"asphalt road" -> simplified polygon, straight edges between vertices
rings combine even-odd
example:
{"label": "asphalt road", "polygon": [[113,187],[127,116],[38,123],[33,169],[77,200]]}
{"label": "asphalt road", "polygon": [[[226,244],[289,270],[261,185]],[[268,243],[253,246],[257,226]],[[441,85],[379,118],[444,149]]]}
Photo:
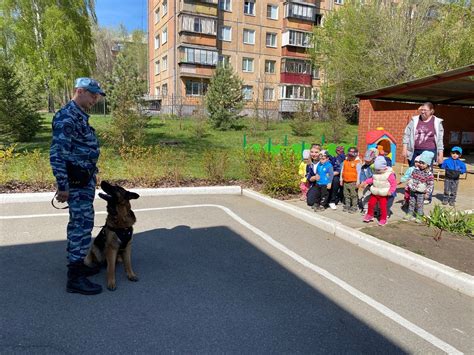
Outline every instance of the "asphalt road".
{"label": "asphalt road", "polygon": [[[474,353],[474,308],[473,299],[343,241],[281,212],[243,196],[220,195],[216,196],[188,196],[144,197],[132,202],[138,220],[135,229],[133,257],[134,270],[141,279],[138,283],[128,282],[122,267],[118,267],[117,290],[92,296],[65,293],[66,273],[65,230],[68,218],[66,212],[53,209],[48,202],[0,204],[0,262],[1,268],[0,307],[0,353],[70,354],[81,353],[417,353]],[[96,226],[103,225],[105,218],[105,203],[96,199]],[[104,272],[91,278],[105,286]]]}

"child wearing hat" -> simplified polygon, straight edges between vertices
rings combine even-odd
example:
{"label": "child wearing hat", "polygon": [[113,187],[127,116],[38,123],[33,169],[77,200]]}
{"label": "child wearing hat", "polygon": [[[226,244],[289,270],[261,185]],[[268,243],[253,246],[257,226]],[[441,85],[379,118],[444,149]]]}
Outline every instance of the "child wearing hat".
{"label": "child wearing hat", "polygon": [[340,180],[340,184],[343,188],[344,201],[343,212],[354,213],[358,211],[358,193],[357,184],[359,177],[361,165],[360,161],[358,157],[358,151],[356,147],[350,147],[348,150],[348,154],[341,167]]}
{"label": "child wearing hat", "polygon": [[[414,162],[414,166],[408,168],[405,172],[403,176],[401,177],[400,182],[403,183],[407,182],[410,179],[414,169],[419,167],[420,155],[415,158]],[[408,185],[406,185],[404,191],[404,204],[401,209],[408,210],[409,203],[410,199],[410,189]]]}
{"label": "child wearing hat", "polygon": [[332,181],[330,194],[329,207],[334,210],[338,209],[336,206],[343,198],[342,194],[342,190],[340,187],[340,173],[342,165],[346,157],[344,151],[344,146],[336,146],[336,156],[330,158],[331,164],[332,162],[334,176]]}
{"label": "child wearing hat", "polygon": [[392,168],[387,166],[387,162],[383,156],[378,156],[374,162],[374,172],[373,176],[362,183],[362,187],[366,187],[368,185],[372,185],[370,188],[371,195],[368,202],[368,210],[363,219],[364,222],[368,223],[374,220],[374,215],[376,204],[379,203],[380,214],[378,224],[383,227],[387,222],[387,202],[389,198],[396,190],[396,177],[392,170]]}
{"label": "child wearing hat", "polygon": [[440,166],[440,168],[445,170],[444,191],[444,195],[442,203],[444,205],[448,204],[453,207],[455,206],[456,197],[458,188],[459,180],[460,175],[466,173],[466,164],[459,159],[462,155],[462,147],[456,146],[451,149],[451,157],[443,161],[443,162]]}
{"label": "child wearing hat", "polygon": [[375,160],[378,155],[378,149],[372,148],[365,153],[364,158],[364,163],[361,167],[358,184],[362,188],[363,188],[362,195],[360,199],[359,204],[364,214],[366,214],[368,210],[368,202],[370,198],[371,194],[370,190],[370,186],[368,185],[364,187],[361,184],[365,182],[373,176],[373,165]]}
{"label": "child wearing hat", "polygon": [[311,164],[310,157],[310,150],[307,149],[302,151],[302,160],[299,166],[298,173],[301,177],[300,181],[300,185],[299,185],[301,193],[300,198],[302,201],[306,200],[307,192],[309,188],[309,184],[307,178],[306,179],[307,169],[308,165]]}
{"label": "child wearing hat", "polygon": [[[411,220],[416,219],[417,223],[421,223],[421,218],[424,214],[423,208],[424,206],[424,200],[429,198],[433,191],[434,185],[434,177],[430,167],[434,157],[434,153],[430,151],[423,151],[419,159],[418,167],[414,169],[408,181],[407,185],[410,190],[410,198],[408,211],[404,218],[406,220]],[[413,214],[416,213],[416,218]]]}
{"label": "child wearing hat", "polygon": [[315,166],[314,175],[311,168],[308,176],[308,180],[314,183],[308,192],[308,196],[307,201],[308,205],[312,205],[314,211],[323,210],[325,209],[328,199],[329,194],[327,189],[330,189],[333,178],[333,169],[332,165],[329,160],[329,153],[325,150],[320,151],[320,156],[318,164]]}

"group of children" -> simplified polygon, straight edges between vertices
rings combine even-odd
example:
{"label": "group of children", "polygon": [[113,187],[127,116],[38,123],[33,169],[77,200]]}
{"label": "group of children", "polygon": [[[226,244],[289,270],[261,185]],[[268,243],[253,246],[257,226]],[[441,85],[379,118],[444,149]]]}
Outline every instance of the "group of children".
{"label": "group of children", "polygon": [[[364,213],[363,221],[368,223],[374,220],[378,204],[378,224],[382,226],[386,224],[390,214],[390,210],[396,195],[397,183],[396,176],[392,169],[392,160],[386,156],[382,146],[368,150],[365,154],[362,162],[359,157],[359,153],[356,147],[350,147],[346,155],[342,146],[336,147],[336,157],[332,156],[318,144],[313,144],[310,150],[303,150],[303,160],[299,166],[301,198],[316,211],[328,208],[335,210],[339,201],[343,201],[343,212],[355,213],[360,210]],[[409,168],[401,179],[401,183],[406,183],[404,204],[403,208],[406,212],[404,219],[420,221],[424,214],[423,207],[426,201],[430,200],[434,186],[434,177],[431,169],[435,155],[430,151],[425,151],[415,159],[415,166]],[[466,172],[466,166],[460,159],[462,152],[462,148],[457,146],[452,148],[450,157],[441,164],[440,168],[445,169],[445,180],[443,205],[455,206],[459,176]],[[359,188],[362,192],[359,199]]]}

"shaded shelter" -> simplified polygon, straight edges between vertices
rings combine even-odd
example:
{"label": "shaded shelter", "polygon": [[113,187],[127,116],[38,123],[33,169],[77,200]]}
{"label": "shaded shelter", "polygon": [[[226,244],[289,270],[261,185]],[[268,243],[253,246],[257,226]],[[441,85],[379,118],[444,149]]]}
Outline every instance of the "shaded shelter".
{"label": "shaded shelter", "polygon": [[[445,152],[455,145],[462,145],[466,153],[474,150],[474,63],[464,67],[399,84],[366,92],[356,95],[360,99],[359,106],[359,125],[358,134],[359,140],[358,149],[364,151],[369,143],[365,141],[368,132],[375,130],[379,127],[382,127],[393,136],[395,141],[401,144],[405,128],[412,116],[417,115],[419,106],[425,102],[432,102],[435,106],[435,115],[443,119]],[[405,159],[401,156],[402,148],[397,150],[395,160],[402,163]]]}

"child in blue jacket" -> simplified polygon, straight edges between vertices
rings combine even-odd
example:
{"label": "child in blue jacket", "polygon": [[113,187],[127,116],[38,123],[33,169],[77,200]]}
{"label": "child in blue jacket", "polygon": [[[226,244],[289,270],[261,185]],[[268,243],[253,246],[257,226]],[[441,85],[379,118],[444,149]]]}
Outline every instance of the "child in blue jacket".
{"label": "child in blue jacket", "polygon": [[451,157],[445,160],[440,166],[440,168],[445,169],[444,196],[442,204],[447,206],[448,202],[450,206],[455,206],[456,197],[458,188],[459,180],[459,175],[466,173],[466,167],[465,163],[460,160],[462,153],[462,147],[456,146],[451,149]]}
{"label": "child in blue jacket", "polygon": [[333,168],[331,163],[329,160],[329,155],[327,151],[323,150],[320,154],[319,162],[314,167],[314,169],[309,169],[307,177],[308,180],[312,185],[307,194],[307,201],[308,205],[312,206],[315,211],[320,210],[324,210],[328,201],[328,195],[329,197],[328,189],[330,189],[333,178]]}

